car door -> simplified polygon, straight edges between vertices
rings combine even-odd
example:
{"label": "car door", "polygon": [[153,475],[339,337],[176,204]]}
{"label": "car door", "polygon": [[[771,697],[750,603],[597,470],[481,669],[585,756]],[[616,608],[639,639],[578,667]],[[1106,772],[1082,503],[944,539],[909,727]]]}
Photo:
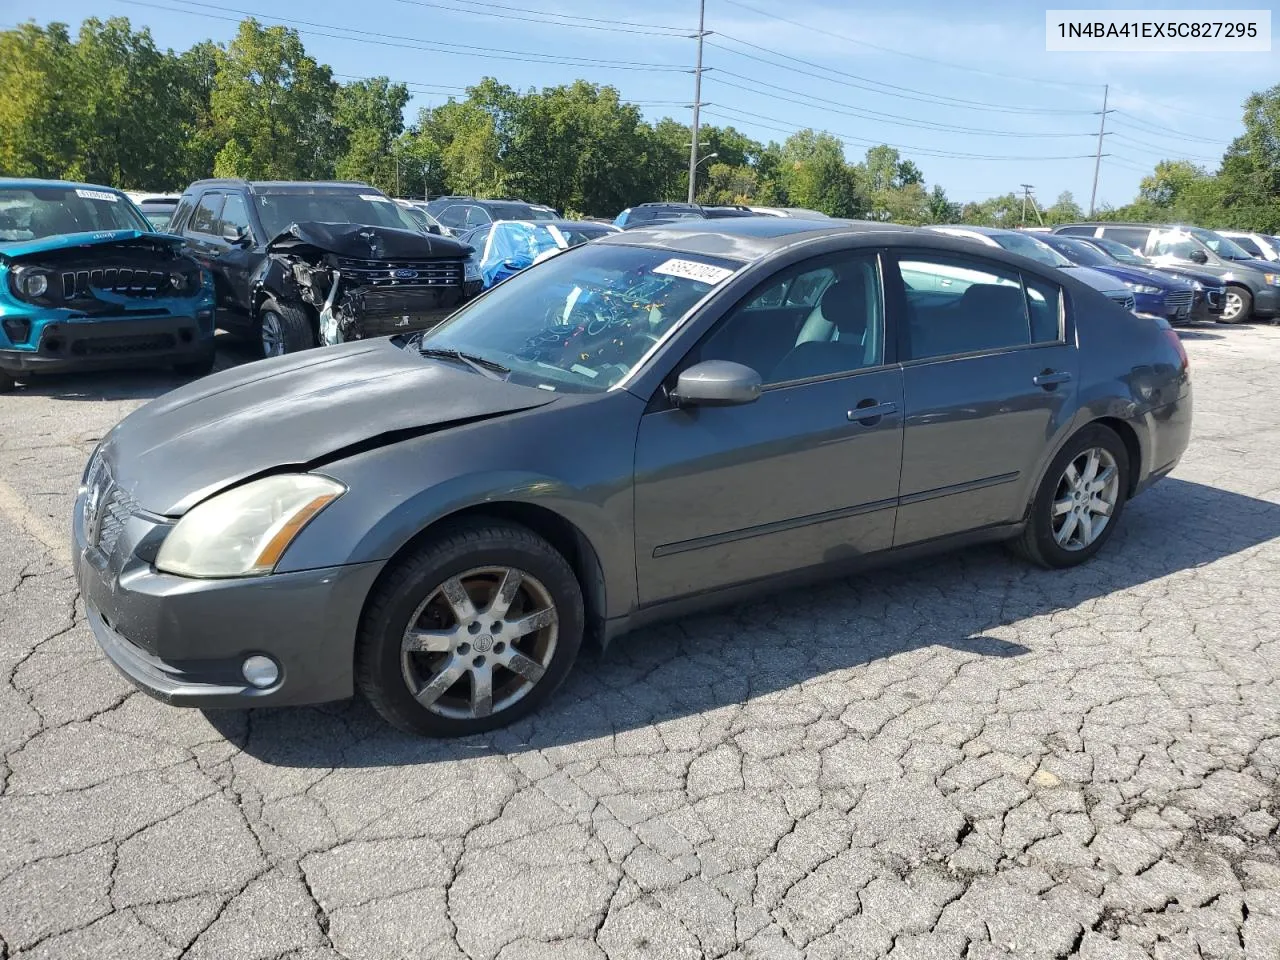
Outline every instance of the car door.
{"label": "car door", "polygon": [[233,280],[227,273],[227,265],[223,257],[229,245],[219,236],[219,225],[226,194],[222,191],[207,191],[200,196],[190,218],[181,229],[188,249],[196,260],[212,272],[214,278],[216,302],[216,324],[221,327],[236,329],[240,326]]}
{"label": "car door", "polygon": [[[675,370],[706,360],[730,360],[750,366],[763,377],[760,399],[741,406],[673,408],[659,395],[641,420],[637,439],[635,473],[635,536],[640,602],[646,604],[854,557],[889,547],[892,541],[902,441],[902,373],[888,350],[878,256],[861,250],[813,258],[790,267],[764,281],[724,316]],[[798,314],[777,291],[826,286],[816,305]]]}
{"label": "car door", "polygon": [[[255,252],[259,241],[252,225],[245,197],[237,192],[228,192],[225,196],[216,230],[218,274],[225,280],[225,290],[219,290],[220,322],[227,327],[246,328],[251,322],[251,278],[263,256]],[[243,238],[238,243],[229,239],[229,233],[233,230]]]}
{"label": "car door", "polygon": [[1079,366],[1064,293],[1059,284],[984,257],[907,249],[888,259],[886,274],[892,325],[898,330],[905,408],[900,498],[894,544],[903,545],[1020,519],[1029,500],[1037,467],[1047,447],[1069,421],[1074,409]]}

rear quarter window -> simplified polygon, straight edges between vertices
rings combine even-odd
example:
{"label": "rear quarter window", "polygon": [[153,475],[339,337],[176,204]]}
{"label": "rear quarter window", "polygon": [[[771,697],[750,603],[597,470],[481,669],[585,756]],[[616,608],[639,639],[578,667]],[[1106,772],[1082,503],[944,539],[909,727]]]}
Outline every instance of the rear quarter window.
{"label": "rear quarter window", "polygon": [[1101,235],[1105,238],[1115,240],[1135,250],[1142,251],[1146,246],[1152,232],[1151,228],[1119,227],[1104,227]]}

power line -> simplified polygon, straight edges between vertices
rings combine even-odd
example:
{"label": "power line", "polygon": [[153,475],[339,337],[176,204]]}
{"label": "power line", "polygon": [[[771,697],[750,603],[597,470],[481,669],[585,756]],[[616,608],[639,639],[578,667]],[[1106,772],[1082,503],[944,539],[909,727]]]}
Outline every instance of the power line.
{"label": "power line", "polygon": [[1222,158],[1216,158],[1193,155],[1185,152],[1181,152],[1165,146],[1135,139],[1123,133],[1114,133],[1110,135],[1125,143],[1138,147],[1161,152],[1173,157],[1207,163],[1220,163]]}
{"label": "power line", "polygon": [[[911,118],[902,118],[897,115],[858,108],[830,101],[774,84],[761,81],[722,69],[718,69],[707,78],[716,83],[759,95],[804,106],[820,106],[823,110],[866,119],[874,119],[893,124],[940,131],[976,135],[1023,138],[1065,138],[1094,136],[1091,132],[1064,132],[1032,133],[967,127]],[[807,101],[778,95],[721,79],[720,76],[730,76],[761,86],[805,97]]]}
{"label": "power line", "polygon": [[1116,121],[1123,126],[1132,126],[1134,130],[1141,132],[1147,135],[1154,135],[1167,138],[1208,144],[1217,146],[1223,143],[1222,139],[1194,135],[1171,128],[1166,128],[1141,119],[1121,110],[1115,110],[1116,115],[1124,119]]}
{"label": "power line", "polygon": [[[535,11],[538,16],[552,17],[560,19],[632,27],[648,28],[659,30],[675,31],[676,36],[688,36],[688,28],[678,26],[619,20],[612,18],[598,18],[575,14],[563,14],[540,11]],[[454,0],[467,6],[489,8],[523,14],[532,13],[525,7],[512,6],[479,0]]]}
{"label": "power line", "polygon": [[[843,134],[833,131],[824,131],[845,142],[859,143],[871,146],[885,145],[923,155],[943,158],[1010,161],[1038,161],[1084,159],[1093,158],[1095,154],[1083,154],[1059,156],[1014,156],[975,154],[939,150],[911,145],[890,143]],[[752,114],[732,108],[717,105],[717,111],[722,110],[743,115],[748,120],[755,122],[761,127],[785,133],[791,133],[810,128],[791,126],[771,126],[769,122],[786,125],[787,121],[762,115]],[[714,115],[733,122],[743,122],[715,111],[706,111]]]}
{"label": "power line", "polygon": [[822,27],[816,27],[772,13],[736,0],[723,0],[727,3],[826,37],[836,39],[919,61],[1002,79],[1069,87],[1096,89],[1103,85],[1078,82],[1056,80],[1002,73],[923,56],[909,52],[888,47],[838,33]]}
{"label": "power line", "polygon": [[718,32],[720,38],[769,53],[773,56],[830,72],[849,79],[841,80],[782,64],[710,41],[708,45],[732,54],[776,67],[784,67],[792,71],[832,83],[863,89],[883,95],[956,108],[993,112],[1055,116],[1097,114],[1094,110],[1037,108],[1008,104],[994,104],[934,94],[913,88],[890,84],[827,67],[814,62],[771,51],[765,47]]}
{"label": "power line", "polygon": [[[687,31],[681,33],[665,32],[675,28],[647,29],[641,24],[625,26],[619,24],[606,25],[609,21],[589,23],[564,22],[564,17],[574,21],[579,18],[558,14],[545,14],[539,11],[521,11],[525,15],[478,10],[441,3],[434,0],[395,0],[403,4],[444,10],[505,20],[520,21],[578,29],[586,29],[618,33],[638,34],[679,39],[691,36]],[[545,17],[557,17],[563,19],[542,19]],[[502,7],[505,11],[518,8]],[[497,6],[488,4],[476,4],[480,6]],[[582,18],[592,20],[598,18]]]}
{"label": "power line", "polygon": [[[634,71],[689,73],[688,69],[664,64],[628,61],[609,61],[596,58],[583,58],[544,54],[540,52],[513,50],[403,38],[398,38],[393,35],[281,17],[267,18],[252,12],[190,0],[170,0],[177,3],[227,11],[240,16],[232,16],[181,9],[140,0],[115,0],[115,2],[185,15],[239,23],[248,18],[270,23],[293,26],[300,33],[388,47],[509,61],[529,62],[580,67],[586,66]],[[325,30],[345,32],[330,33]]]}

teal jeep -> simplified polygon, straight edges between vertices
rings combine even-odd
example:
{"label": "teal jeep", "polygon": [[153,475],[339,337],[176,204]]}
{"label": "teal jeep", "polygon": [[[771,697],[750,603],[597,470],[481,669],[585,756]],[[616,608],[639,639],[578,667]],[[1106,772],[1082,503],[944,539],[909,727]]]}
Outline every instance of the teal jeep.
{"label": "teal jeep", "polygon": [[214,290],[212,276],[184,252],[181,238],[153,232],[147,220],[124,194],[112,188],[65,182],[0,178],[0,392],[31,374],[140,364],[170,365],[186,375],[209,373],[214,363]]}

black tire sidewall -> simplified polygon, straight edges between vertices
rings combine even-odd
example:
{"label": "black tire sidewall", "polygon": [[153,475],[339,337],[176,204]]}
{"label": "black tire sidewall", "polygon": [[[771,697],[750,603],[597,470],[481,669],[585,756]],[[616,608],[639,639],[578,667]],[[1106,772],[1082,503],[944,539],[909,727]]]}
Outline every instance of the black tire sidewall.
{"label": "black tire sidewall", "polygon": [[[1046,565],[1058,568],[1074,566],[1087,561],[1099,552],[1113,534],[1121,519],[1128,499],[1132,468],[1128,451],[1120,437],[1108,427],[1096,424],[1084,428],[1072,437],[1056,455],[1046,471],[1031,505],[1031,511],[1028,522],[1036,551]],[[1060,546],[1054,539],[1051,518],[1051,505],[1059,483],[1068,464],[1090,447],[1103,447],[1115,458],[1120,475],[1120,489],[1117,502],[1107,526],[1094,542],[1082,550],[1070,551]]]}
{"label": "black tire sidewall", "polygon": [[[429,548],[403,560],[402,566],[410,571],[405,579],[389,578],[390,594],[374,600],[361,630],[357,673],[366,694],[385,719],[404,731],[439,737],[465,736],[505,726],[539,707],[567,677],[580,648],[585,625],[581,588],[568,563],[547,543],[523,528],[507,528],[516,535],[502,538],[503,529],[489,525],[476,530],[480,541],[443,550]],[[537,578],[551,594],[559,619],[556,649],[546,673],[533,690],[509,708],[485,718],[453,719],[434,714],[416,702],[402,676],[401,643],[410,618],[429,594],[450,577],[480,566],[512,566]]]}
{"label": "black tire sidewall", "polygon": [[262,336],[262,316],[268,312],[275,314],[280,322],[280,331],[284,349],[282,355],[286,355],[315,347],[317,343],[315,329],[310,317],[304,309],[286,304],[282,304],[273,298],[267,298],[258,310],[258,321],[255,326],[258,349],[263,358],[270,359],[265,352]]}

